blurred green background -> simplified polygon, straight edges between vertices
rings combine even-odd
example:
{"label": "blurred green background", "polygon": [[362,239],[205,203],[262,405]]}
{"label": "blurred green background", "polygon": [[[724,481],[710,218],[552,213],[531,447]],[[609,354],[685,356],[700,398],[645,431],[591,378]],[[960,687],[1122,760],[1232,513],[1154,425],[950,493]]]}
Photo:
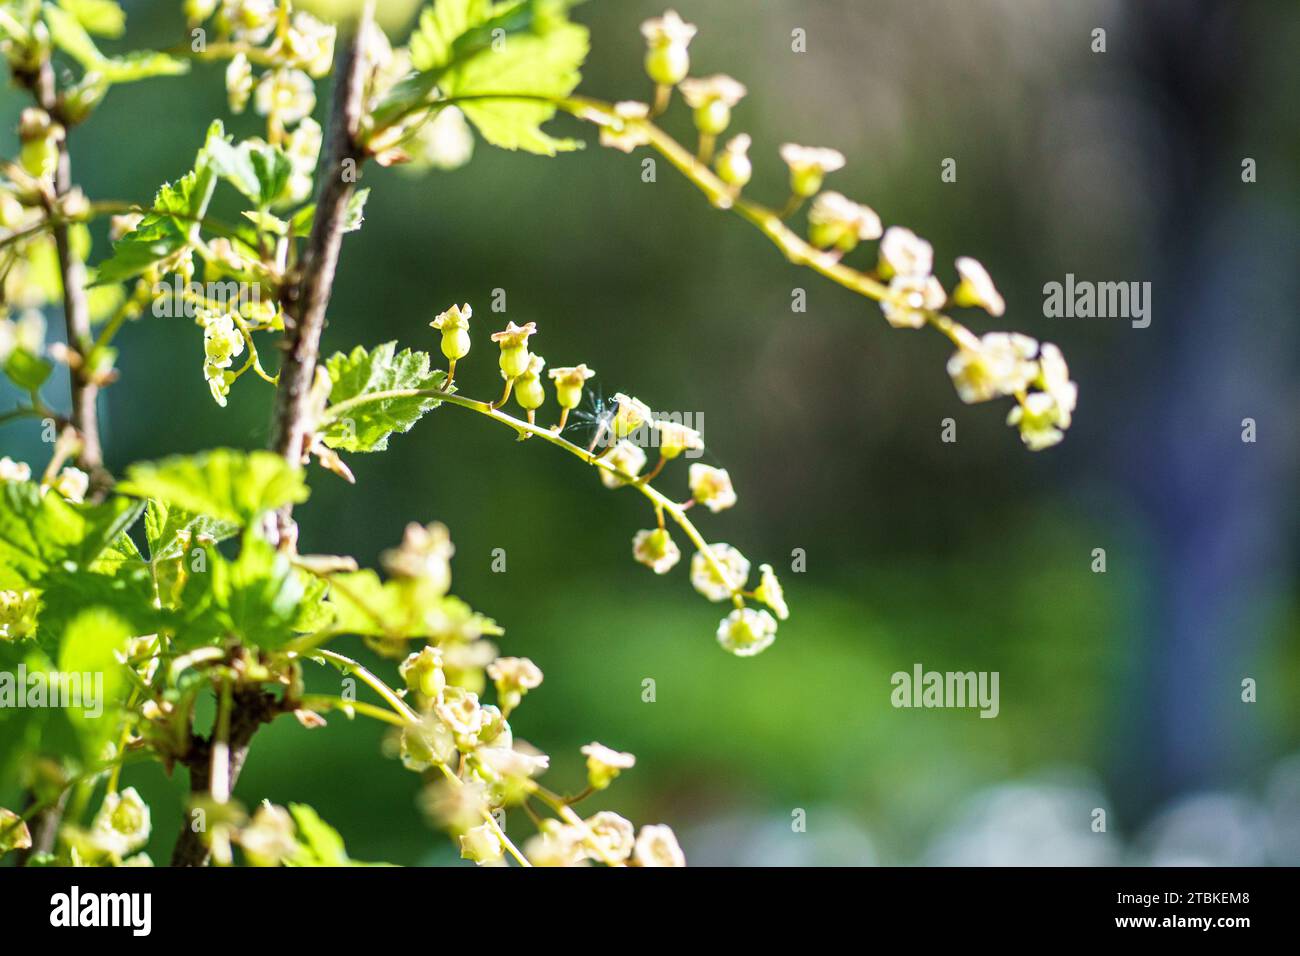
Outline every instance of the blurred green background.
{"label": "blurred green background", "polygon": [[[453,301],[475,307],[476,349],[457,371],[464,393],[490,398],[501,385],[485,334],[506,320],[538,322],[537,349],[553,365],[589,363],[605,393],[630,391],[659,409],[701,414],[711,456],[731,471],[741,499],[735,510],[698,517],[705,534],[777,566],[793,611],[772,648],[751,661],[723,654],[712,637],[722,611],[692,593],[684,565],[662,579],[630,560],[630,537],[654,519],[639,495],[609,492],[574,459],[450,406],[434,412],[382,455],[352,457],[356,487],[316,470],[312,500],[299,511],[302,550],[352,554],[372,566],[409,520],[447,522],[457,547],[454,591],[505,626],[502,652],[532,657],[547,675],[513,720],[517,735],[552,754],[551,787],[580,788],[580,745],[593,739],[637,754],[637,767],[589,805],[675,826],[691,863],[1300,862],[1300,732],[1296,527],[1297,431],[1298,19],[1294,3],[947,0],[682,2],[677,9],[701,30],[692,47],[694,73],[730,72],[750,87],[731,127],[755,137],[753,194],[777,204],[785,197],[780,142],[835,146],[850,159],[828,184],[931,240],[945,282],[957,254],[981,258],[1008,299],[1004,320],[968,315],[976,332],[1009,327],[1061,345],[1080,388],[1080,409],[1064,445],[1037,455],[1023,450],[1000,405],[962,406],[943,369],[950,349],[938,335],[890,330],[874,304],[788,264],[753,228],[711,207],[662,161],[656,183],[641,182],[641,158],[600,148],[578,123],[555,124],[591,141],[587,150],[551,160],[478,147],[471,165],[448,174],[369,169],[366,227],[346,240],[324,351],[389,341],[437,352],[428,321]],[[314,732],[285,719],[259,733],[236,794],[243,800],[308,801],[344,834],[353,857],[408,864],[453,862],[451,845],[420,818],[417,779],[381,752],[381,728],[335,718]],[[186,322],[145,318],[120,334],[122,380],[103,399],[109,466],[221,445],[260,447],[267,441],[271,389],[248,376],[218,410],[203,383],[201,336]],[[220,65],[118,90],[71,142],[75,176],[92,198],[144,200],[187,167],[213,116],[252,136],[258,119],[228,116]],[[638,24],[662,6],[621,0],[581,6],[594,46],[580,91],[611,100],[648,97]],[[989,721],[968,710],[894,710],[889,676],[920,661],[927,669],[1000,672],[1001,714]],[[1066,277],[1153,283],[1153,323],[1043,317],[1041,288]],[[153,769],[127,771],[155,809],[154,859],[165,859],[179,819],[180,786]],[[178,3],[128,2],[132,43],[167,47],[184,34]],[[6,428],[4,453],[42,461],[37,436]],[[400,40],[413,4],[380,2]],[[690,118],[677,106],[666,125],[687,139]],[[1258,680],[1259,702],[1241,703],[1242,678]],[[685,498],[684,465],[661,482]],[[1257,160],[1258,183],[1241,182],[1242,158]],[[1108,832],[1091,832],[1092,808],[1107,809]],[[1240,442],[1244,417],[1258,422],[1258,442]],[[507,314],[490,313],[493,289],[506,290]],[[1107,573],[1091,573],[1093,548],[1106,549]],[[791,313],[793,289],[806,289],[807,313]],[[956,419],[957,442],[940,441],[943,418]],[[1107,30],[1107,52],[1089,49],[1095,27]],[[494,548],[506,549],[507,572],[492,573]],[[793,550],[807,553],[806,572],[789,572]],[[791,52],[793,29],[806,31],[807,52]],[[939,178],[947,157],[957,160],[956,183]]]}

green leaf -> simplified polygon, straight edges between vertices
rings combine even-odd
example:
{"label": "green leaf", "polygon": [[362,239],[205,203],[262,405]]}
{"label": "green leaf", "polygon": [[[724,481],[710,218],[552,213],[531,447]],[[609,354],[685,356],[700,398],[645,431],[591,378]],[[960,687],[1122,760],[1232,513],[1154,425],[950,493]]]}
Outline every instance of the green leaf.
{"label": "green leaf", "polygon": [[[353,192],[349,200],[342,227],[344,233],[359,231],[364,221],[364,209],[370,193],[370,188],[366,187]],[[292,217],[291,226],[293,234],[297,236],[309,235],[313,227],[316,208],[315,203],[302,208]]]}
{"label": "green leaf", "polygon": [[269,451],[244,452],[230,449],[217,449],[192,456],[176,456],[158,462],[137,464],[128,468],[126,480],[118,486],[118,491],[143,498],[154,498],[169,506],[177,506],[190,512],[246,526],[267,511],[306,500],[309,493],[300,467],[292,466],[279,456]]}
{"label": "green leaf", "polygon": [[51,39],[56,46],[75,60],[87,71],[95,70],[101,65],[105,58],[76,16],[64,9],[47,3],[42,10],[49,30]]}
{"label": "green leaf", "polygon": [[289,809],[296,823],[298,847],[294,854],[286,860],[286,865],[298,867],[353,867],[384,866],[388,864],[364,863],[351,859],[346,852],[344,841],[338,831],[324,821],[314,809],[305,804],[291,803]]}
{"label": "green leaf", "polygon": [[282,150],[268,144],[247,140],[235,146],[219,138],[211,144],[209,151],[214,171],[262,209],[268,208],[283,195],[292,172],[292,163]]}
{"label": "green leaf", "polygon": [[101,758],[104,745],[115,736],[118,724],[117,718],[129,681],[116,654],[122,652],[132,633],[126,621],[104,607],[80,611],[68,625],[58,658],[58,669],[68,680],[79,680],[82,687],[82,707],[66,707],[66,714],[81,739],[83,755],[88,762]]}
{"label": "green leaf", "polygon": [[145,563],[132,563],[119,566],[114,573],[97,573],[87,570],[53,571],[42,581],[41,606],[37,619],[36,637],[39,645],[53,655],[63,647],[75,617],[87,609],[96,608],[111,613],[124,622],[132,636],[156,633],[161,623],[161,616],[154,604],[155,591],[152,574]]}
{"label": "green leaf", "polygon": [[[424,102],[435,86],[447,97],[474,97],[495,94],[519,94],[526,97],[558,98],[568,96],[581,80],[579,70],[590,48],[587,28],[568,21],[566,0],[517,0],[491,5],[473,0],[439,0],[433,8],[425,11],[411,43],[413,63],[420,72],[397,86],[377,111],[377,122]],[[486,140],[502,148],[519,149],[545,155],[581,147],[579,141],[553,138],[539,128],[556,114],[554,105],[530,99],[462,100],[457,104]]]}
{"label": "green leaf", "polygon": [[114,244],[112,256],[99,265],[95,273],[95,286],[117,283],[136,277],[153,267],[157,262],[183,249],[198,235],[200,221],[205,214],[217,180],[217,175],[212,166],[212,152],[226,143],[221,122],[217,121],[210,126],[205,146],[198,151],[193,169],[174,183],[164,184],[156,194],[152,208],[158,211],[147,214],[135,229]]}
{"label": "green leaf", "polygon": [[145,514],[145,533],[151,561],[155,562],[180,557],[188,545],[198,539],[209,539],[213,544],[229,539],[238,533],[239,527],[236,523],[194,513],[178,506],[173,506],[156,499],[150,499]]}
{"label": "green leaf", "polygon": [[9,355],[3,366],[5,374],[22,391],[33,392],[39,389],[53,371],[53,365],[48,361],[21,348],[16,348]]}
{"label": "green leaf", "polygon": [[456,40],[487,18],[489,6],[487,0],[439,0],[436,4],[422,11],[418,25],[408,42],[412,64],[417,71],[431,71],[445,68],[453,60],[453,46]]}
{"label": "green leaf", "polygon": [[113,0],[59,0],[59,5],[73,16],[87,32],[97,35],[112,38],[120,37],[124,31],[126,15],[121,5]]}
{"label": "green leaf", "polygon": [[187,648],[220,643],[233,634],[247,645],[273,651],[300,634],[317,629],[322,589],[314,577],[292,565],[288,557],[254,533],[245,533],[239,556],[231,562],[213,547],[207,547],[207,569],[187,575],[179,608],[168,615],[176,648]]}
{"label": "green leaf", "polygon": [[[330,402],[334,404],[378,393],[396,390],[424,390],[441,388],[446,374],[440,370],[430,370],[430,356],[426,353],[407,349],[395,354],[395,342],[386,342],[369,352],[359,345],[350,354],[336,353],[327,360],[326,367],[332,382]],[[389,434],[408,431],[423,414],[439,405],[439,401],[427,396],[378,399],[359,403],[349,408],[341,419],[330,423],[324,433],[324,441],[330,447],[347,451],[366,452],[386,450]]]}
{"label": "green leaf", "polygon": [[[105,57],[97,47],[77,13],[46,2],[42,10],[54,44],[74,60],[88,73],[94,72],[106,84],[127,83],[158,76],[179,75],[188,72],[188,62],[157,51],[138,51],[115,57]],[[94,26],[111,26],[101,7],[115,4],[102,4],[98,15],[90,13]]]}
{"label": "green leaf", "polygon": [[0,485],[0,588],[20,588],[39,585],[46,573],[57,567],[88,568],[110,544],[137,519],[143,506],[126,498],[116,497],[101,505],[74,504],[53,493],[41,494],[39,487],[32,482],[7,482]]}

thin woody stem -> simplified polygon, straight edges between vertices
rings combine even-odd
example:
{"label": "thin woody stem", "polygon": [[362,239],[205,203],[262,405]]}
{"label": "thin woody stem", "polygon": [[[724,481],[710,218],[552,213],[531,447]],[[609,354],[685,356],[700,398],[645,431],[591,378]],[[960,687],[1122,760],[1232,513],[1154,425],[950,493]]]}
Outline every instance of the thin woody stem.
{"label": "thin woody stem", "polygon": [[[366,68],[363,46],[372,11],[368,4],[338,64],[328,150],[322,161],[314,222],[297,282],[290,282],[282,292],[285,313],[285,356],[279,378],[273,424],[272,449],[296,466],[302,460],[312,424],[309,398],[319,357],[319,345],[334,281],[348,205],[355,188],[356,173],[365,154],[356,141],[364,106],[363,91]],[[277,539],[283,544],[289,540],[291,510],[287,508],[277,516]]]}
{"label": "thin woody stem", "polygon": [[[535,435],[577,457],[586,463],[615,475],[649,499],[658,511],[666,512],[704,556],[721,580],[731,585],[731,577],[702,535],[687,516],[682,505],[671,500],[648,482],[620,470],[603,457],[572,443],[549,428],[515,418],[486,402],[435,389],[394,389],[363,394],[330,406],[325,413],[325,421],[335,421],[349,410],[371,402],[405,398],[434,398],[452,405],[468,409],[514,429],[520,436]],[[732,591],[733,602],[744,603],[737,588]]]}

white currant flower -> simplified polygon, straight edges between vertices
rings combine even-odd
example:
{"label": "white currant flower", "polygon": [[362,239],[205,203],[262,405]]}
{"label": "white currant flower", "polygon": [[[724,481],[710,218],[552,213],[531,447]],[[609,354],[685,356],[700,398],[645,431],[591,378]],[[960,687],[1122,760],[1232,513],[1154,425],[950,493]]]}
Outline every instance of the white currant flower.
{"label": "white currant flower", "polygon": [[276,0],[222,0],[222,18],[231,28],[236,39],[242,40],[254,45],[259,45],[269,37],[274,27],[277,10]]}
{"label": "white currant flower", "polygon": [[582,393],[585,382],[596,374],[594,370],[590,369],[584,363],[570,367],[552,367],[547,374],[555,384],[556,398],[562,408],[571,409],[575,408],[581,403]]}
{"label": "white currant flower", "polygon": [[658,434],[658,446],[661,457],[672,460],[687,451],[699,451],[705,447],[701,433],[683,424],[660,418],[652,423]]}
{"label": "white currant flower", "polygon": [[1033,392],[1011,409],[1006,424],[1018,427],[1022,441],[1030,450],[1039,451],[1059,443],[1065,435],[1059,428],[1062,418],[1062,411],[1051,395],[1045,392]]}
{"label": "white currant flower", "polygon": [[649,106],[644,103],[632,101],[623,101],[615,104],[613,115],[609,117],[610,122],[600,127],[600,141],[601,145],[617,149],[630,154],[636,147],[648,144],[650,140],[649,132],[646,120],[649,114]]}
{"label": "white currant flower", "polygon": [[110,221],[109,237],[112,242],[117,242],[136,229],[143,220],[143,213],[127,213],[110,216]]}
{"label": "white currant flower", "polygon": [[129,787],[121,791],[107,794],[101,807],[92,824],[92,837],[98,845],[116,857],[121,858],[138,849],[148,841],[151,831],[151,816],[149,807],[144,802],[134,787]]}
{"label": "white currant flower", "polygon": [[77,468],[69,466],[63,468],[50,484],[51,489],[65,499],[78,503],[83,502],[89,487],[89,476],[83,471]]}
{"label": "white currant flower", "polygon": [[819,248],[835,247],[844,252],[851,251],[859,241],[879,238],[882,233],[882,224],[879,216],[869,207],[853,202],[838,192],[828,191],[817,195],[809,211],[810,241]]}
{"label": "white currant flower", "polygon": [[654,416],[651,410],[642,400],[617,392],[614,397],[617,404],[617,409],[610,425],[614,437],[620,439],[627,437],[649,423]]}
{"label": "white currant flower", "polygon": [[531,838],[524,844],[523,851],[528,860],[536,867],[568,867],[584,865],[588,855],[584,848],[585,834],[577,826],[561,824],[555,821],[546,821],[541,832]]}
{"label": "white currant flower", "polygon": [[31,480],[32,473],[29,463],[17,461],[8,456],[0,457],[0,483],[11,482],[26,482]]}
{"label": "white currant flower", "polygon": [[213,398],[219,406],[226,407],[230,387],[234,380],[234,372],[206,363],[204,367],[204,374],[209,386]]}
{"label": "white currant flower", "polygon": [[629,753],[616,751],[597,742],[593,742],[582,747],[581,751],[587,758],[588,782],[594,790],[605,790],[621,771],[632,768],[635,764],[635,756]]}
{"label": "white currant flower", "polygon": [[292,816],[285,808],[263,801],[247,826],[240,831],[239,841],[249,862],[253,865],[262,867],[277,866],[297,851],[296,829]]}
{"label": "white currant flower", "polygon": [[17,321],[6,318],[0,318],[0,363],[5,362],[14,351],[21,351],[38,357],[44,352],[46,325],[43,314],[36,309],[31,308],[24,311]]}
{"label": "white currant flower", "polygon": [[802,146],[787,142],[780,147],[780,156],[789,168],[791,190],[797,196],[806,198],[815,195],[821,188],[825,175],[843,168],[846,162],[844,155],[835,149]]}
{"label": "white currant flower", "polygon": [[0,641],[8,640],[13,641],[22,640],[34,634],[39,603],[37,592],[29,590],[0,590]]}
{"label": "white currant flower", "polygon": [[930,243],[904,227],[894,226],[885,231],[879,250],[880,274],[887,279],[896,276],[924,278],[930,276],[933,268],[933,249]]}
{"label": "white currant flower", "polygon": [[504,854],[504,847],[493,826],[483,823],[462,834],[459,840],[462,859],[471,859],[478,865],[494,865],[502,862]]}
{"label": "white currant flower", "polygon": [[657,824],[643,826],[637,838],[634,850],[634,862],[641,867],[686,867],[685,857],[672,829],[668,825]]}
{"label": "white currant flower", "polygon": [[274,113],[285,126],[291,125],[306,117],[314,110],[316,101],[314,86],[310,77],[299,69],[281,68],[264,74],[257,84],[255,106],[259,115],[269,116]]}
{"label": "white currant flower", "polygon": [[986,401],[1001,395],[1014,394],[1025,389],[1040,373],[1034,358],[1038,351],[1038,341],[1019,333],[988,333],[978,339],[963,328],[959,334],[961,341],[959,349],[948,359],[947,370],[962,401],[968,404]]}
{"label": "white currant flower", "polygon": [[455,551],[447,527],[438,521],[424,526],[411,521],[406,527],[401,545],[397,548],[384,551],[381,555],[381,562],[388,573],[396,577],[425,579],[439,595],[447,593],[451,582],[450,560]]}
{"label": "white currant flower", "polygon": [[717,633],[717,640],[724,649],[740,657],[754,656],[766,649],[774,642],[777,628],[777,622],[768,611],[745,607],[734,610],[720,623]]}
{"label": "white currant flower", "polygon": [[733,507],[738,500],[728,471],[701,463],[692,463],[689,469],[689,486],[694,500],[714,513]]}
{"label": "white currant flower", "polygon": [[1059,348],[1052,343],[1044,343],[1040,351],[1039,362],[1040,374],[1037,381],[1038,386],[1053,399],[1057,410],[1057,422],[1062,429],[1068,428],[1072,421],[1072,415],[1077,403],[1077,385],[1069,379],[1069,369]]}
{"label": "white currant flower", "polygon": [[434,705],[434,710],[438,717],[456,736],[458,747],[463,751],[471,750],[477,745],[479,732],[483,730],[488,721],[488,716],[480,705],[477,694],[455,687],[448,687],[443,699]]}
{"label": "white currant flower", "polygon": [[946,294],[938,280],[932,276],[896,274],[890,282],[889,289],[890,297],[881,301],[881,309],[891,327],[916,329],[926,325],[926,312],[941,309],[946,300]]}
{"label": "white currant flower", "polygon": [[432,766],[447,764],[457,753],[456,743],[451,731],[441,720],[428,718],[416,723],[407,724],[401,732],[400,745],[400,754],[403,765],[409,770],[422,771]]}
{"label": "white currant flower", "polygon": [[337,31],[336,27],[325,23],[308,13],[301,11],[294,13],[291,27],[287,33],[287,47],[295,62],[302,67],[313,77],[322,77],[329,73],[332,65]]}
{"label": "white currant flower", "polygon": [[542,672],[530,658],[500,657],[487,666],[487,674],[493,681],[502,707],[507,714],[519,705],[524,695],[530,690],[540,686],[543,679]]}
{"label": "white currant flower", "polygon": [[996,288],[991,278],[983,265],[972,257],[961,257],[955,260],[960,279],[959,283],[952,293],[952,299],[956,305],[964,307],[980,307],[994,317],[1001,317],[1005,311],[1005,301]]}
{"label": "white currant flower", "polygon": [[[625,440],[619,440],[603,459],[621,473],[635,478],[646,464],[647,458],[646,453],[640,447]],[[628,484],[627,479],[605,468],[600,468],[600,478],[605,487],[613,489]]]}
{"label": "white currant flower", "polygon": [[[710,562],[704,551],[697,551],[692,558],[691,569],[691,581],[696,591],[711,601],[718,602],[730,599],[734,593],[744,587],[750,571],[750,563],[740,551],[725,543],[719,543],[708,546],[715,560]],[[721,574],[713,561],[721,568]]]}
{"label": "white currant flower", "polygon": [[289,199],[295,203],[304,201],[311,195],[314,175],[323,141],[323,132],[320,124],[310,117],[306,117],[286,138],[284,149],[290,161],[292,170],[288,186]]}
{"label": "white currant flower", "polygon": [[755,599],[770,607],[780,621],[786,620],[789,616],[788,606],[785,600],[783,589],[770,564],[761,564],[760,569],[760,583],[755,592]]}
{"label": "white currant flower", "polygon": [[633,539],[633,552],[635,560],[649,567],[657,574],[662,575],[672,569],[680,560],[680,550],[665,528],[639,530]]}
{"label": "white currant flower", "polygon": [[445,106],[437,111],[435,115],[421,125],[407,147],[415,164],[445,171],[457,169],[467,164],[472,158],[475,144],[473,135],[462,111],[454,106]]}
{"label": "white currant flower", "polygon": [[252,68],[247,56],[242,52],[235,55],[226,67],[225,79],[230,111],[237,115],[242,113],[246,107],[253,88]]}
{"label": "white currant flower", "polygon": [[233,318],[230,314],[207,310],[200,314],[199,320],[204,330],[204,343],[206,364],[212,368],[225,369],[231,367],[233,359],[243,354],[245,343],[242,333],[236,327]]}
{"label": "white currant flower", "polygon": [[596,845],[597,859],[623,862],[631,856],[635,843],[635,830],[631,822],[616,813],[609,811],[602,811],[595,814],[584,822],[591,835],[591,839]]}
{"label": "white currant flower", "polygon": [[640,32],[651,45],[664,45],[671,44],[688,45],[697,32],[697,27],[684,21],[674,10],[669,9],[661,17],[647,19],[640,26]]}

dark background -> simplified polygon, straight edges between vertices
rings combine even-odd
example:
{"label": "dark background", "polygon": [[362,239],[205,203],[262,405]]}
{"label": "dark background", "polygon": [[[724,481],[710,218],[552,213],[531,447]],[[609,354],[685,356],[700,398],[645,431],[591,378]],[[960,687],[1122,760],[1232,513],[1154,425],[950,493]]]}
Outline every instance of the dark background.
{"label": "dark background", "polygon": [[[730,72],[750,87],[731,128],[753,134],[754,195],[779,204],[786,176],[776,150],[785,140],[842,149],[850,164],[827,183],[931,240],[945,282],[957,254],[981,258],[1008,300],[1005,319],[963,315],[976,332],[1012,328],[1061,345],[1081,392],[1075,423],[1061,447],[1031,455],[1003,423],[1006,405],[962,406],[943,369],[950,349],[940,335],[890,330],[874,304],[793,266],[740,219],[714,210],[662,161],[655,184],[640,181],[640,158],[597,147],[590,130],[561,120],[555,126],[592,141],[584,152],[548,160],[479,146],[470,166],[448,174],[370,169],[366,227],[346,239],[324,350],[388,341],[438,351],[427,322],[454,300],[474,305],[475,349],[457,373],[464,393],[489,398],[501,386],[486,334],[507,318],[541,326],[535,346],[554,366],[588,362],[606,392],[631,391],[657,408],[703,414],[710,453],[733,474],[740,506],[699,520],[705,534],[777,566],[793,610],[772,648],[752,661],[724,655],[712,638],[721,611],[691,592],[684,565],[662,579],[630,560],[630,536],[653,519],[639,495],[609,492],[575,459],[455,408],[439,409],[380,455],[351,457],[355,488],[317,470],[311,502],[300,510],[303,550],[352,554],[371,565],[410,520],[447,522],[457,546],[454,591],[504,625],[503,652],[531,656],[547,674],[513,721],[517,734],[553,755],[549,784],[564,791],[581,785],[580,745],[594,739],[638,754],[638,765],[590,806],[676,827],[692,863],[1300,862],[1300,702],[1296,549],[1298,82],[1300,23],[1294,3],[938,0],[798,3],[683,0],[677,9],[701,30],[692,47],[693,73]],[[354,857],[406,863],[452,861],[451,846],[419,817],[416,778],[380,753],[380,728],[337,718],[313,733],[285,720],[258,735],[237,796],[311,803],[344,833]],[[184,322],[146,318],[120,334],[122,380],[103,399],[109,466],[221,445],[260,447],[267,441],[271,388],[248,375],[219,410],[203,384],[201,335]],[[118,90],[71,142],[75,176],[93,199],[148,200],[159,183],[186,171],[211,117],[253,136],[258,118],[228,116],[220,65]],[[647,98],[638,25],[658,4],[590,2],[575,14],[592,28],[593,49],[580,91],[606,99]],[[918,662],[928,669],[1001,672],[1001,714],[891,708],[889,676]],[[1044,318],[1041,287],[1069,272],[1084,280],[1152,282],[1152,325],[1140,330],[1121,319]],[[184,35],[178,3],[128,3],[133,45],[169,46]],[[126,771],[155,809],[154,859],[167,856],[180,790],[154,769]],[[3,434],[4,453],[42,460],[37,438],[11,426]],[[692,133],[679,103],[666,124],[685,139]],[[413,4],[383,2],[380,11],[400,25]],[[684,466],[660,483],[685,498]],[[494,288],[507,290],[507,315],[489,312]],[[1240,701],[1244,677],[1258,681],[1258,703]],[[791,314],[792,289],[807,290],[807,313]],[[957,443],[939,440],[944,417],[957,420]],[[807,572],[788,572],[794,548],[807,552]],[[1091,573],[1093,548],[1106,549],[1107,573]],[[792,29],[806,30],[807,53],[791,53]],[[507,573],[491,572],[492,549],[506,549]],[[957,182],[940,181],[944,158],[957,159]],[[1257,161],[1258,182],[1242,183],[1243,158]],[[1245,417],[1257,421],[1258,442],[1240,441]],[[1096,807],[1107,810],[1108,833],[1090,830]],[[1091,52],[1096,27],[1107,30],[1107,52]],[[791,832],[794,810],[807,811],[807,833]],[[657,702],[642,702],[643,679],[656,680]]]}

